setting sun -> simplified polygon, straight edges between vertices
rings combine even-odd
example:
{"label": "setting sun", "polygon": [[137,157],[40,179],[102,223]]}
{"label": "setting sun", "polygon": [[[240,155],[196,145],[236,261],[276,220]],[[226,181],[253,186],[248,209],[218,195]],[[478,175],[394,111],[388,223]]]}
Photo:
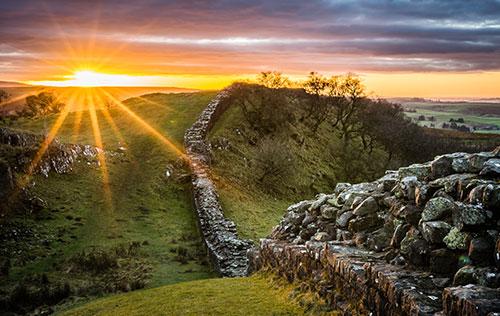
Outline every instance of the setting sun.
{"label": "setting sun", "polygon": [[28,83],[33,84],[46,86],[67,87],[117,87],[138,86],[142,86],[146,83],[153,83],[152,76],[138,76],[123,74],[112,74],[100,73],[93,70],[89,70],[76,70],[73,74],[63,77],[66,79],[60,80],[31,81]]}

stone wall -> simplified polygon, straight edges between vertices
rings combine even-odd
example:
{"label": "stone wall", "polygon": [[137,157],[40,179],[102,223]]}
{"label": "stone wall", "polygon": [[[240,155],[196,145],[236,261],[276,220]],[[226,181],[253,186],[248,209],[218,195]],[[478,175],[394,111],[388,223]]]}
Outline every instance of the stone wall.
{"label": "stone wall", "polygon": [[200,229],[211,261],[216,271],[222,276],[228,277],[243,276],[247,274],[248,264],[247,251],[251,246],[251,242],[238,237],[235,223],[225,218],[219,202],[219,198],[214,184],[210,177],[209,167],[210,163],[210,149],[205,137],[219,117],[228,108],[231,86],[221,91],[208,105],[194,124],[185,132],[184,143],[192,174],[193,197]]}
{"label": "stone wall", "polygon": [[487,315],[500,310],[500,148],[494,151],[472,154],[460,153],[438,156],[431,162],[413,165],[389,172],[383,177],[373,182],[357,184],[339,183],[331,194],[319,194],[314,200],[300,202],[289,207],[280,224],[274,228],[269,238],[261,241],[259,248],[250,252],[252,270],[271,269],[291,281],[298,281],[309,290],[315,291],[335,307],[351,313],[355,310],[362,314],[389,315],[433,315],[437,313],[448,315]]}

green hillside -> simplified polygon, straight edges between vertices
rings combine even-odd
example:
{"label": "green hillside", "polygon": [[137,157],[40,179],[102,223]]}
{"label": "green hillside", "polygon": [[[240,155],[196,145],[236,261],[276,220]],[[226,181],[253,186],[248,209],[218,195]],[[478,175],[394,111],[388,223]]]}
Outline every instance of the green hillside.
{"label": "green hillside", "polygon": [[[270,283],[268,277],[256,275],[248,278],[213,279],[187,282],[124,294],[94,301],[80,307],[61,313],[61,315],[73,316],[96,315],[243,315],[303,315],[305,310],[299,303],[299,300],[295,300],[291,297],[292,287],[284,283],[276,284]],[[301,302],[308,302],[305,298]]]}
{"label": "green hillside", "polygon": [[[38,175],[34,177],[35,185],[32,190],[47,203],[47,207],[35,214],[12,214],[0,223],[3,235],[15,232],[22,237],[3,243],[2,258],[10,257],[10,274],[2,279],[1,293],[4,300],[13,291],[27,290],[33,297],[39,295],[40,279],[48,280],[49,288],[58,290],[68,284],[73,294],[85,296],[128,290],[145,286],[150,287],[190,280],[207,278],[213,275],[206,261],[193,210],[187,169],[179,162],[177,154],[163,142],[149,132],[146,127],[115,105],[108,110],[117,130],[101,111],[96,111],[104,147],[107,151],[106,158],[109,180],[104,186],[102,169],[83,163],[76,163],[71,174],[51,174],[48,178]],[[124,104],[178,147],[182,149],[183,134],[215,94],[211,92],[188,94],[153,94],[127,100]],[[69,113],[57,135],[60,141],[93,145],[95,141],[89,111]],[[25,119],[15,122],[14,128],[40,133],[53,124],[58,115],[54,115],[43,119]],[[91,266],[102,267],[102,261],[111,262],[111,266],[102,273],[94,273]],[[79,129],[75,128],[77,120],[82,120]],[[165,176],[167,169],[171,171],[171,177]]]}

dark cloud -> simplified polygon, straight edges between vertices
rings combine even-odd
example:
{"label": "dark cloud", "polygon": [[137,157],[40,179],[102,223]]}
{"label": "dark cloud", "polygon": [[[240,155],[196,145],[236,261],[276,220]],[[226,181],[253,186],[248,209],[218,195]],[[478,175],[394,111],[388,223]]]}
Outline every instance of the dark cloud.
{"label": "dark cloud", "polygon": [[[206,56],[204,63],[199,66],[204,71],[221,63],[237,61],[241,66],[239,71],[253,70],[264,65],[282,65],[291,69],[306,68],[308,63],[300,60],[313,58],[317,64],[328,70],[334,70],[348,66],[354,70],[392,71],[397,70],[426,71],[457,71],[500,70],[500,1],[304,1],[204,1],[200,0],[166,1],[151,0],[143,1],[70,1],[54,0],[50,1],[4,0],[0,4],[0,43],[27,54],[49,55],[63,48],[66,43],[95,42],[102,50],[125,43],[130,56],[140,56],[142,51],[158,64],[165,58],[177,58],[189,65],[200,63],[194,60],[195,56]],[[284,39],[280,41],[250,41],[248,45],[232,45],[220,40],[225,38]],[[168,41],[140,41],[141,37],[172,39]],[[277,55],[287,59],[288,64],[276,61]],[[183,48],[194,50],[186,54],[177,51]],[[238,67],[225,67],[237,73]],[[197,39],[213,40],[196,43]],[[135,36],[139,39],[135,42],[130,39]]]}

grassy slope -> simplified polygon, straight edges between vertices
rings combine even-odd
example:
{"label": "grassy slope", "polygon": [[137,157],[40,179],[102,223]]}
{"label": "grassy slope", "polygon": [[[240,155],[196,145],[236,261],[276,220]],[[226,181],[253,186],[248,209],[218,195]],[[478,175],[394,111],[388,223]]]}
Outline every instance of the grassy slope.
{"label": "grassy slope", "polygon": [[[112,204],[110,209],[103,190],[101,169],[76,163],[74,173],[61,175],[53,174],[48,178],[36,176],[36,192],[49,204],[36,218],[20,218],[16,219],[48,236],[50,241],[48,249],[36,249],[36,259],[25,265],[12,268],[10,280],[14,281],[30,273],[48,272],[50,279],[70,279],[74,277],[54,269],[53,265],[61,262],[73,254],[91,246],[108,247],[132,241],[147,242],[142,248],[148,260],[153,266],[151,286],[210,277],[210,269],[193,261],[183,265],[173,260],[174,255],[168,250],[182,245],[195,253],[201,245],[191,202],[189,184],[180,184],[163,176],[167,165],[175,162],[177,155],[154,137],[121,110],[113,107],[110,112],[122,136],[118,136],[99,110],[98,117],[105,149],[115,150],[122,145],[120,138],[124,139],[127,149],[125,157],[107,155]],[[131,99],[126,102],[127,106],[176,144],[181,147],[183,134],[214,95],[212,92],[191,94],[154,94],[141,99]],[[73,112],[68,115],[58,134],[63,141],[87,144],[94,144],[89,112],[83,112],[80,131],[75,135],[74,124],[80,112]],[[51,117],[45,122],[41,120],[30,120],[18,121],[14,127],[42,133],[45,125],[50,126],[56,117]]]}
{"label": "grassy slope", "polygon": [[[283,138],[292,154],[294,162],[293,175],[287,182],[278,184],[280,192],[269,194],[267,190],[253,180],[255,169],[246,161],[252,161],[255,154],[255,146],[249,144],[247,140],[235,130],[241,131],[245,134],[254,136],[239,107],[233,106],[226,111],[214,127],[209,136],[209,140],[213,143],[223,138],[229,141],[232,149],[214,149],[214,157],[213,170],[216,175],[217,187],[225,214],[236,223],[239,233],[244,237],[255,241],[269,234],[273,226],[277,225],[285,210],[290,204],[298,201],[311,198],[315,193],[331,191],[337,181],[341,181],[338,175],[338,167],[331,154],[339,144],[339,140],[332,127],[324,123],[313,136],[309,128],[298,122],[285,130]],[[377,151],[377,158],[384,154]],[[303,144],[296,139],[305,139]]]}
{"label": "grassy slope", "polygon": [[296,303],[291,301],[289,297],[291,286],[280,285],[276,287],[271,284],[268,278],[255,275],[248,278],[218,279],[187,282],[147,290],[143,290],[98,300],[61,314],[78,316],[91,315],[299,315],[304,314],[303,309]]}

